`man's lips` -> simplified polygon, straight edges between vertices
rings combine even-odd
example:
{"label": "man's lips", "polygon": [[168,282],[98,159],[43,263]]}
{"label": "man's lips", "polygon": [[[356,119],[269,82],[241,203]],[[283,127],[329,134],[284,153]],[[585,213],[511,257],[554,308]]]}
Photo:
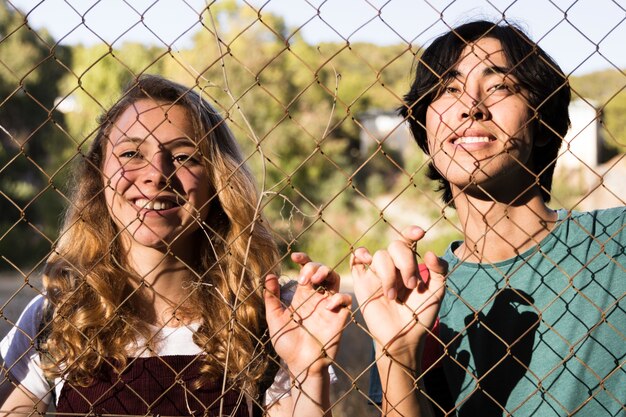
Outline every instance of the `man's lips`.
{"label": "man's lips", "polygon": [[453,145],[474,145],[487,144],[496,141],[496,137],[489,131],[483,128],[473,127],[464,129],[456,130],[456,133],[451,136],[447,141]]}
{"label": "man's lips", "polygon": [[482,143],[489,143],[496,139],[494,139],[488,136],[462,136],[453,139],[452,142],[455,145],[469,144]]}

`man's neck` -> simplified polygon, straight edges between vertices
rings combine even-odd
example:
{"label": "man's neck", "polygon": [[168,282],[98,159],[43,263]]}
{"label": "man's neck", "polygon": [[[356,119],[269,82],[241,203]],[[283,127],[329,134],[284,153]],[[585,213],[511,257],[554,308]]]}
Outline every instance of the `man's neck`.
{"label": "man's neck", "polygon": [[455,204],[464,234],[464,243],[454,252],[462,261],[490,263],[506,260],[522,253],[537,244],[551,232],[557,220],[557,214],[546,205],[539,190],[530,191],[524,199],[511,203],[500,202],[487,199],[474,198],[464,193],[455,198]]}

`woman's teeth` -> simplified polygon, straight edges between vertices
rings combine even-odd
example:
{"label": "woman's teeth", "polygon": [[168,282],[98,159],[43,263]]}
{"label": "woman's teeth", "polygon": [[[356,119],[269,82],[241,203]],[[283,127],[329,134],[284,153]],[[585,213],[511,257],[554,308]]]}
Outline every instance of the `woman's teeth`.
{"label": "woman's teeth", "polygon": [[175,206],[174,202],[167,200],[158,200],[140,199],[135,200],[135,205],[143,209],[154,210],[164,210],[169,209]]}

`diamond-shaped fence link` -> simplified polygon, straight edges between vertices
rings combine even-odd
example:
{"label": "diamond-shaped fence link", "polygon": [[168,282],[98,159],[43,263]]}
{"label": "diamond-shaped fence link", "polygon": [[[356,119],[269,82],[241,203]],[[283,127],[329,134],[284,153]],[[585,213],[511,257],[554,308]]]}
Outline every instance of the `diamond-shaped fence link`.
{"label": "diamond-shaped fence link", "polygon": [[[0,351],[4,363],[0,383],[0,415],[114,415],[418,415],[427,408],[436,415],[626,415],[626,187],[626,65],[621,48],[626,35],[626,5],[619,1],[370,1],[122,1],[0,0]],[[495,27],[460,25],[483,18],[499,25]]]}

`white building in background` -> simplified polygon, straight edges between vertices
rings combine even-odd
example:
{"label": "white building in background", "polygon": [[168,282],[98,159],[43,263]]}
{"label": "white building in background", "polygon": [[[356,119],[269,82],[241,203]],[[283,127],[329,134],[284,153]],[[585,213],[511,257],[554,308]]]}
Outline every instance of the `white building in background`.
{"label": "white building in background", "polygon": [[363,156],[371,147],[376,147],[380,142],[384,148],[401,151],[408,145],[411,145],[414,141],[410,133],[408,126],[398,114],[392,111],[372,110],[359,115],[358,118],[361,128],[360,135],[360,151]]}
{"label": "white building in background", "polygon": [[570,113],[571,127],[564,139],[559,155],[557,166],[557,170],[562,171],[569,171],[590,168],[595,168],[605,161],[606,155],[606,151],[601,130],[601,114],[591,102],[579,99],[571,102],[569,109]]}

